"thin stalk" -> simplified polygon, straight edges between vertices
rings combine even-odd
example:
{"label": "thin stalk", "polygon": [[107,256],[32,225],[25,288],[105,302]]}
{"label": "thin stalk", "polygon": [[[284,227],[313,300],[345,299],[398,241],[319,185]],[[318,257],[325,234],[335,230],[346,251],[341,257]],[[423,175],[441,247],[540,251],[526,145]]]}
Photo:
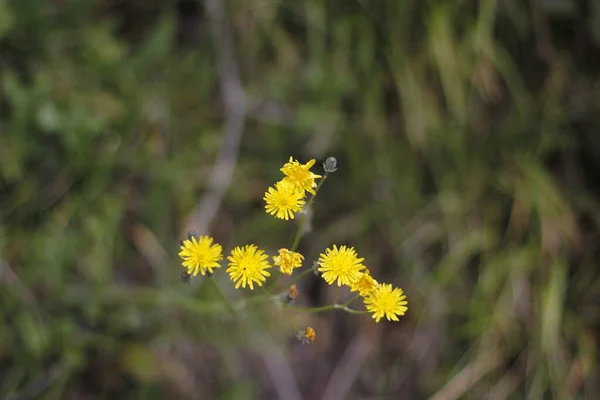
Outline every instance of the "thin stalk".
{"label": "thin stalk", "polygon": [[351,298],[345,303],[344,302],[344,306],[348,306],[355,300],[361,296],[358,293],[357,295]]}
{"label": "thin stalk", "polygon": [[[291,251],[296,251],[303,233],[308,211],[312,205],[315,197],[321,187],[325,181],[328,175],[326,172],[315,188],[315,194],[311,196],[307,203],[305,207],[305,211],[303,214],[300,224],[299,224],[292,244]],[[276,287],[280,277],[278,274],[274,279],[272,279],[270,285],[269,283],[269,288]],[[296,282],[300,277],[309,272],[312,271],[312,266],[309,270],[305,271],[300,275],[293,280],[292,284]]]}
{"label": "thin stalk", "polygon": [[328,305],[309,308],[289,306],[285,308],[289,309],[293,311],[314,313],[336,309],[339,309],[346,312],[354,314],[367,314],[369,311],[363,311],[352,309],[342,304],[332,304]]}
{"label": "thin stalk", "polygon": [[337,307],[335,308],[339,308],[346,312],[353,314],[367,314],[370,312],[365,310],[363,311],[357,310],[349,308],[350,307],[340,306],[342,307]]}
{"label": "thin stalk", "polygon": [[305,211],[303,215],[300,223],[296,232],[292,246],[290,251],[296,251],[303,233],[308,211],[309,211],[315,197],[321,187],[325,181],[328,175],[326,172],[325,174],[318,184],[315,190],[315,194],[312,195],[305,207]]}
{"label": "thin stalk", "polygon": [[341,293],[341,286],[338,286],[336,292],[334,302],[334,304],[338,304],[337,303]]}
{"label": "thin stalk", "polygon": [[265,286],[260,286],[262,290],[265,294],[266,296],[271,297],[271,295],[268,291]]}
{"label": "thin stalk", "polygon": [[218,285],[213,276],[210,280],[212,281],[214,286],[219,294],[219,295],[230,311],[235,314],[236,312],[235,308],[233,306],[224,294]]}
{"label": "thin stalk", "polygon": [[310,267],[310,268],[297,275],[298,276],[294,277],[291,283],[291,284],[295,284],[301,278],[314,271],[312,267]]}

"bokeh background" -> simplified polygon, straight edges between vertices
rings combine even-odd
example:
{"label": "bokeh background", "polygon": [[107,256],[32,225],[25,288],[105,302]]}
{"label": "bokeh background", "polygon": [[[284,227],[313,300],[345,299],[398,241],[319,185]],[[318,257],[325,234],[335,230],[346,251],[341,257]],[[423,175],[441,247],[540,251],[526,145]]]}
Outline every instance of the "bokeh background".
{"label": "bokeh background", "polygon": [[[600,136],[600,3],[594,0],[229,0],[0,0],[0,399],[424,399],[600,399],[597,346],[600,332]],[[180,282],[179,242],[190,228],[213,235],[227,253],[234,245],[255,243],[272,254],[292,241],[296,226],[265,215],[262,198],[267,187],[280,178],[279,168],[291,156],[305,162],[317,158],[316,173],[327,156],[336,156],[340,167],[319,191],[301,248],[309,263],[331,244],[354,245],[378,279],[402,287],[409,298],[409,313],[397,323],[375,322],[369,317],[333,312],[300,315],[261,304],[236,317],[226,312],[212,282],[196,277],[189,286]],[[316,276],[301,282],[298,304],[307,306],[331,303],[335,292]],[[232,302],[253,294],[234,290],[221,269],[215,279]],[[314,345],[303,345],[294,338],[297,328],[310,325],[318,331]]]}

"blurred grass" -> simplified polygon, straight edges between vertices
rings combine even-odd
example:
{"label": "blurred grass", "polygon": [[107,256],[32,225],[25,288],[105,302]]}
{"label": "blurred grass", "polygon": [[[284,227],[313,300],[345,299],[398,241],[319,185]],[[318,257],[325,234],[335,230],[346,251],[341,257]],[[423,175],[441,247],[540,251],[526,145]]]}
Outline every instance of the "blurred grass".
{"label": "blurred grass", "polygon": [[[597,358],[599,328],[598,227],[600,68],[599,9],[593,1],[498,2],[266,0],[228,1],[227,23],[234,35],[235,55],[250,106],[233,181],[210,230],[227,251],[235,244],[253,242],[273,252],[292,240],[294,227],[271,219],[262,210],[262,195],[290,154],[302,160],[337,156],[340,167],[316,197],[312,230],[300,246],[308,261],[332,243],[355,245],[375,275],[402,287],[409,294],[409,314],[398,324],[375,324],[365,317],[330,314],[284,318],[263,309],[241,321],[228,316],[211,286],[200,278],[190,287],[179,283],[178,243],[189,227],[192,210],[209,187],[209,175],[221,145],[224,109],[219,90],[219,62],[205,7],[199,1],[0,0],[0,398],[273,398],[278,384],[262,357],[285,357],[305,398],[319,398],[356,335],[364,335],[376,348],[361,358],[357,372],[346,379],[352,398],[423,398],[437,393],[438,398],[599,398]],[[333,296],[326,286],[314,279],[302,285],[303,302],[322,304]],[[317,327],[317,344],[309,348],[289,341],[295,326],[308,323]]]}

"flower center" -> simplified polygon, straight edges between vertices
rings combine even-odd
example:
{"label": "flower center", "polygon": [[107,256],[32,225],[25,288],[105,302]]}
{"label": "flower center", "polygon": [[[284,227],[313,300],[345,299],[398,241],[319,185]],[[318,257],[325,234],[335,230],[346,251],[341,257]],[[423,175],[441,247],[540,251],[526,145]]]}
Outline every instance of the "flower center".
{"label": "flower center", "polygon": [[352,258],[345,254],[341,255],[338,255],[336,262],[334,263],[333,264],[335,268],[336,272],[342,273],[346,273],[351,269],[354,264]]}

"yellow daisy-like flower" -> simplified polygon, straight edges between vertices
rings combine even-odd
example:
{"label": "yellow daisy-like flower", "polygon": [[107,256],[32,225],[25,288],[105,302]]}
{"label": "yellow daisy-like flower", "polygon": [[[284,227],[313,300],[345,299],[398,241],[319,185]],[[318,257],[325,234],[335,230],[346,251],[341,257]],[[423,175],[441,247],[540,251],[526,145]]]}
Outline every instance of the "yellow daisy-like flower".
{"label": "yellow daisy-like flower", "polygon": [[379,284],[376,280],[372,278],[368,269],[367,268],[364,272],[360,273],[360,278],[355,282],[350,284],[351,292],[359,292],[359,295],[363,297],[367,295],[371,292],[376,289]]}
{"label": "yellow daisy-like flower", "polygon": [[279,250],[279,255],[273,257],[273,264],[280,267],[280,269],[283,274],[291,275],[294,268],[300,268],[304,259],[304,257],[300,253],[294,252],[284,248]]}
{"label": "yellow daisy-like flower", "polygon": [[219,268],[222,266],[217,262],[223,259],[221,245],[217,244],[212,245],[213,238],[206,236],[201,236],[198,241],[195,236],[184,241],[179,255],[183,260],[182,265],[187,268],[188,274],[196,276],[199,270],[202,275],[205,275],[207,271],[212,274],[214,268]]}
{"label": "yellow daisy-like flower", "polygon": [[280,181],[275,184],[275,188],[270,187],[266,193],[264,199],[266,202],[265,208],[266,212],[278,218],[287,220],[294,217],[294,213],[301,211],[305,201],[303,200],[304,192],[297,189],[295,185],[286,181]]}
{"label": "yellow daisy-like flower", "polygon": [[317,186],[315,179],[323,177],[308,171],[315,163],[314,159],[311,160],[304,165],[290,157],[289,162],[285,164],[280,170],[285,176],[284,181],[290,182],[298,189],[304,192],[306,191],[314,195],[315,193],[313,188]]}
{"label": "yellow daisy-like flower", "polygon": [[398,321],[398,316],[404,315],[408,308],[406,298],[401,288],[393,288],[391,284],[380,284],[377,288],[367,295],[364,301],[367,310],[373,313],[372,317],[378,322],[385,316],[390,321]]}
{"label": "yellow daisy-like flower", "polygon": [[265,270],[272,267],[267,261],[268,257],[263,250],[259,250],[256,245],[247,245],[243,247],[237,247],[232,250],[231,256],[226,257],[229,261],[229,267],[226,271],[230,276],[232,281],[236,282],[235,289],[239,288],[240,284],[244,288],[248,285],[252,291],[255,283],[260,287],[266,279],[271,274]]}
{"label": "yellow daisy-like flower", "polygon": [[342,245],[339,249],[334,244],[333,249],[326,249],[325,254],[320,254],[318,262],[319,266],[318,271],[322,273],[323,279],[330,285],[337,281],[337,286],[345,285],[349,285],[359,280],[361,276],[361,271],[366,268],[361,263],[365,258],[358,258],[356,252],[353,247],[348,248]]}

